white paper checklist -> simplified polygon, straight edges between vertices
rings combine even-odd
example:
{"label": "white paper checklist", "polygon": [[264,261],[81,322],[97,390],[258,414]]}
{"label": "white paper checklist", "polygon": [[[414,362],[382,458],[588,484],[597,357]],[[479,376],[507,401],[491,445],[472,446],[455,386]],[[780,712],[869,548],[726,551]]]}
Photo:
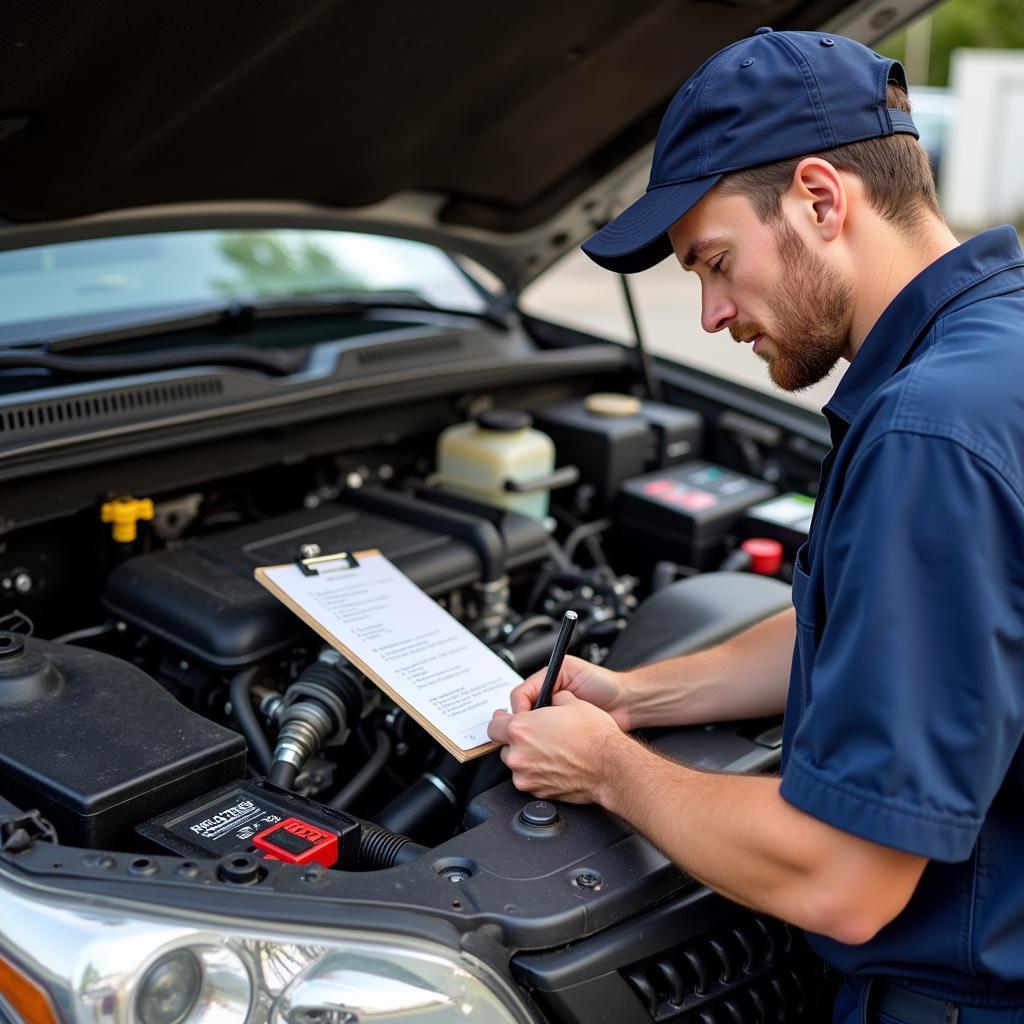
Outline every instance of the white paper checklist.
{"label": "white paper checklist", "polygon": [[512,668],[378,552],[358,552],[354,567],[345,556],[309,560],[317,574],[306,576],[296,563],[260,568],[255,576],[400,704],[460,760],[486,751],[474,749],[490,743],[485,731],[495,709],[510,707],[510,691],[522,680]]}

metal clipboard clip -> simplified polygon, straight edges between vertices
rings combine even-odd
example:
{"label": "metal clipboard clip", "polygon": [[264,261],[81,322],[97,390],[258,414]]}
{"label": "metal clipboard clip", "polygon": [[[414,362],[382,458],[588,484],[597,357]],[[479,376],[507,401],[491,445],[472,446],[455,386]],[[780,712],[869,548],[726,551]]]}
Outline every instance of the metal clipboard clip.
{"label": "metal clipboard clip", "polygon": [[345,568],[359,568],[359,562],[351,552],[339,552],[326,555],[319,554],[319,545],[303,545],[294,563],[305,577],[319,576],[319,571],[315,566],[330,562],[346,562]]}

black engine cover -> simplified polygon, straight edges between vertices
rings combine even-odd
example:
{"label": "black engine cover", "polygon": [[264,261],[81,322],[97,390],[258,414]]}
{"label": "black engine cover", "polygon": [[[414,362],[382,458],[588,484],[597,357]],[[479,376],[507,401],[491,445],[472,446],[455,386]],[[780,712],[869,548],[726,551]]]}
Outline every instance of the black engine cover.
{"label": "black engine cover", "polygon": [[135,823],[244,775],[246,750],[242,737],[187,710],[144,672],[117,658],[87,649],[19,637],[0,646],[0,788],[4,797],[23,809],[37,809],[56,827],[60,841],[69,845],[131,848]]}
{"label": "black engine cover", "polygon": [[[253,579],[256,566],[293,561],[303,544],[316,544],[325,553],[377,548],[426,592],[439,598],[454,589],[485,578],[479,553],[455,528],[472,517],[392,492],[368,490],[353,495],[352,504],[327,504],[316,509],[299,511],[188,543],[181,548],[133,558],[112,571],[104,601],[109,610],[146,633],[156,635],[208,665],[231,672],[255,664],[301,641],[310,632],[300,619]],[[494,524],[480,517],[481,526],[492,534],[495,560],[508,570],[535,562],[544,556],[551,538],[540,523],[515,513],[499,513]]]}

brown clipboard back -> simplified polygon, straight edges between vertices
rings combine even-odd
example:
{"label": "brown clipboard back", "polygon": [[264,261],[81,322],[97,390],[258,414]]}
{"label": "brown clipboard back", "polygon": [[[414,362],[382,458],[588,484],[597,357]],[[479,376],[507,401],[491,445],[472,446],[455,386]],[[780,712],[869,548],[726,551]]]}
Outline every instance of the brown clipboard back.
{"label": "brown clipboard back", "polygon": [[494,741],[466,749],[459,746],[391,687],[386,680],[368,666],[355,651],[341,641],[306,608],[294,600],[269,577],[268,570],[292,567],[301,572],[303,566],[308,570],[316,570],[318,566],[345,560],[353,571],[358,571],[358,564],[365,559],[382,556],[377,548],[352,553],[344,552],[297,560],[293,563],[257,567],[254,571],[255,579],[355,666],[424,729],[460,763],[485,755],[501,746]]}

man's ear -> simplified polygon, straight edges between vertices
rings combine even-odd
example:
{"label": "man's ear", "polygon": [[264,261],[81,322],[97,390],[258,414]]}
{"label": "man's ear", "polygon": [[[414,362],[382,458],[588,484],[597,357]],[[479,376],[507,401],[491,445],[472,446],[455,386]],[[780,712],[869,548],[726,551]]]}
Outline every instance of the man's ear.
{"label": "man's ear", "polygon": [[839,236],[845,223],[848,210],[848,196],[842,176],[832,164],[819,157],[808,157],[800,161],[795,169],[789,190],[789,199],[794,202],[800,215],[826,241],[833,241]]}

